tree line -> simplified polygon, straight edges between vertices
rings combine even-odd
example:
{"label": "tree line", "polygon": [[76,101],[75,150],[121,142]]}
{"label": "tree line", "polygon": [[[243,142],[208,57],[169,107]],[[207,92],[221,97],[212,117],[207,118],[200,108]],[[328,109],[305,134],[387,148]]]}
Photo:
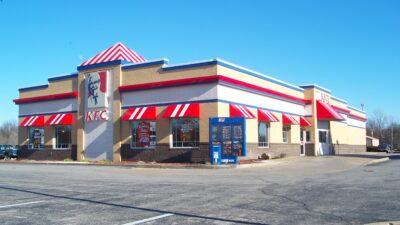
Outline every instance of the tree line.
{"label": "tree line", "polygon": [[4,144],[17,145],[18,143],[18,126],[17,121],[11,120],[3,122],[0,126],[0,144]]}
{"label": "tree line", "polygon": [[372,136],[379,139],[381,144],[385,143],[386,144],[391,144],[394,149],[400,149],[400,121],[393,116],[387,114],[381,110],[375,110],[370,118],[368,118],[367,127],[367,136]]}

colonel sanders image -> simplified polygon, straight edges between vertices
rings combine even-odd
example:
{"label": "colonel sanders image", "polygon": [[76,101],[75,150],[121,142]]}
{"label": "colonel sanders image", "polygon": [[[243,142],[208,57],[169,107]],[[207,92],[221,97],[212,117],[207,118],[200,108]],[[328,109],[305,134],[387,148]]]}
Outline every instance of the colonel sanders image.
{"label": "colonel sanders image", "polygon": [[86,77],[87,90],[88,108],[94,108],[107,107],[107,74],[106,70],[101,72],[89,73]]}

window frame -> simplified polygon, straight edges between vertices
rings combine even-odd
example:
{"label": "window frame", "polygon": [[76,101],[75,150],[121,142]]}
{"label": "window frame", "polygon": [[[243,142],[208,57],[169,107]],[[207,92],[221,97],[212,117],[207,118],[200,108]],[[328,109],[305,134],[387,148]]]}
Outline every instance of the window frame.
{"label": "window frame", "polygon": [[[200,119],[198,118],[171,118],[170,121],[170,149],[199,149],[200,145]],[[174,121],[178,121],[181,120],[193,120],[197,121],[197,129],[198,127],[197,136],[197,141],[191,141],[195,143],[197,142],[197,146],[174,146]]]}
{"label": "window frame", "polygon": [[[55,125],[53,129],[54,133],[53,140],[53,149],[56,150],[71,150],[72,148],[72,126],[70,125]],[[62,127],[68,127],[70,135],[69,136],[69,142],[68,147],[64,148],[59,148],[57,145],[57,129]]]}
{"label": "window frame", "polygon": [[[130,149],[133,150],[155,150],[157,145],[157,121],[153,120],[133,120],[128,122],[130,122],[130,130],[129,128],[130,136]],[[133,146],[134,140],[133,135],[134,123],[139,123],[142,122],[149,122],[150,124],[150,130],[153,122],[154,123],[155,133],[155,135],[151,135],[151,132],[150,135],[150,144],[151,142],[151,136],[155,136],[155,144],[154,146],[144,147],[139,147]],[[137,141],[136,142],[137,144]]]}
{"label": "window frame", "polygon": [[[311,131],[305,130],[305,135],[306,133],[305,138],[305,143],[311,143]],[[308,138],[309,137],[308,141],[307,139],[307,134],[309,134]]]}
{"label": "window frame", "polygon": [[[291,140],[290,136],[291,126],[289,125],[283,125],[282,128],[282,142],[285,144],[289,144],[290,142],[290,138]],[[284,133],[286,132],[287,133],[286,142],[285,140]]]}
{"label": "window frame", "polygon": [[[258,148],[269,148],[270,144],[270,123],[268,122],[260,121],[258,124]],[[262,142],[260,142],[260,126],[261,124],[265,124],[266,126],[266,137],[265,135],[266,142],[264,142],[262,143],[267,143],[264,145],[260,145]]]}
{"label": "window frame", "polygon": [[[28,127],[28,150],[44,150],[45,148],[45,131],[44,127]],[[31,139],[31,135],[30,133],[31,129],[39,129],[43,130],[42,134],[43,138],[43,144],[40,144],[40,147],[38,148],[31,147],[34,145],[30,142],[32,141]]]}

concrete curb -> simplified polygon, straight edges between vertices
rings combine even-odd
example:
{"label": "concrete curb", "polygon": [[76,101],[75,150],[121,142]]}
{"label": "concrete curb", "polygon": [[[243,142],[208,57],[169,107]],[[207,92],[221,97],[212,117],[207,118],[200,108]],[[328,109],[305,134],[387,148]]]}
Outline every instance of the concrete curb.
{"label": "concrete curb", "polygon": [[375,159],[370,161],[365,164],[364,165],[364,166],[368,166],[380,164],[390,160],[390,158],[388,157],[383,157],[385,158]]}
{"label": "concrete curb", "polygon": [[115,164],[101,163],[79,162],[60,162],[40,161],[0,161],[0,163],[8,164],[31,165],[59,165],[82,166],[104,166],[111,167],[134,168],[144,168],[167,169],[220,169],[237,168],[238,165],[218,165],[204,164],[182,165],[177,164],[177,165],[149,164]]}

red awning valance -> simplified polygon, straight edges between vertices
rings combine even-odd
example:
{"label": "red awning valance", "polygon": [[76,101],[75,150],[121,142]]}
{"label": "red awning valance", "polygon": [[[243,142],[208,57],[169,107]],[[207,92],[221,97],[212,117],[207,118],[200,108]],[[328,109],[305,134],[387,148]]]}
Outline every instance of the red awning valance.
{"label": "red awning valance", "polygon": [[282,123],[284,124],[295,125],[299,125],[299,123],[293,116],[286,114],[282,114]]}
{"label": "red awning valance", "polygon": [[189,103],[187,104],[183,104],[169,105],[163,115],[164,118],[178,118],[182,117],[199,118],[200,116],[200,105],[197,103]]}
{"label": "red awning valance", "polygon": [[126,111],[122,118],[122,120],[126,121],[133,120],[155,120],[156,118],[156,107],[152,106],[150,107],[141,107],[131,108]]}
{"label": "red awning valance", "polygon": [[320,120],[346,120],[337,112],[328,104],[321,101],[317,100],[317,118]]}
{"label": "red awning valance", "polygon": [[230,117],[244,117],[250,119],[254,119],[256,118],[252,112],[245,106],[238,105],[234,104],[230,104],[229,109],[230,113]]}
{"label": "red awning valance", "polygon": [[310,127],[312,126],[310,122],[306,119],[304,117],[300,117],[300,126],[305,127],[307,126]]}
{"label": "red awning valance", "polygon": [[274,114],[267,110],[258,109],[258,120],[261,121],[278,122],[279,122],[279,120]]}
{"label": "red awning valance", "polygon": [[44,116],[42,115],[38,116],[30,116],[26,117],[20,125],[20,127],[24,127],[39,126],[44,126]]}
{"label": "red awning valance", "polygon": [[72,125],[73,121],[73,114],[71,113],[67,113],[65,114],[55,114],[50,117],[47,121],[45,125]]}

